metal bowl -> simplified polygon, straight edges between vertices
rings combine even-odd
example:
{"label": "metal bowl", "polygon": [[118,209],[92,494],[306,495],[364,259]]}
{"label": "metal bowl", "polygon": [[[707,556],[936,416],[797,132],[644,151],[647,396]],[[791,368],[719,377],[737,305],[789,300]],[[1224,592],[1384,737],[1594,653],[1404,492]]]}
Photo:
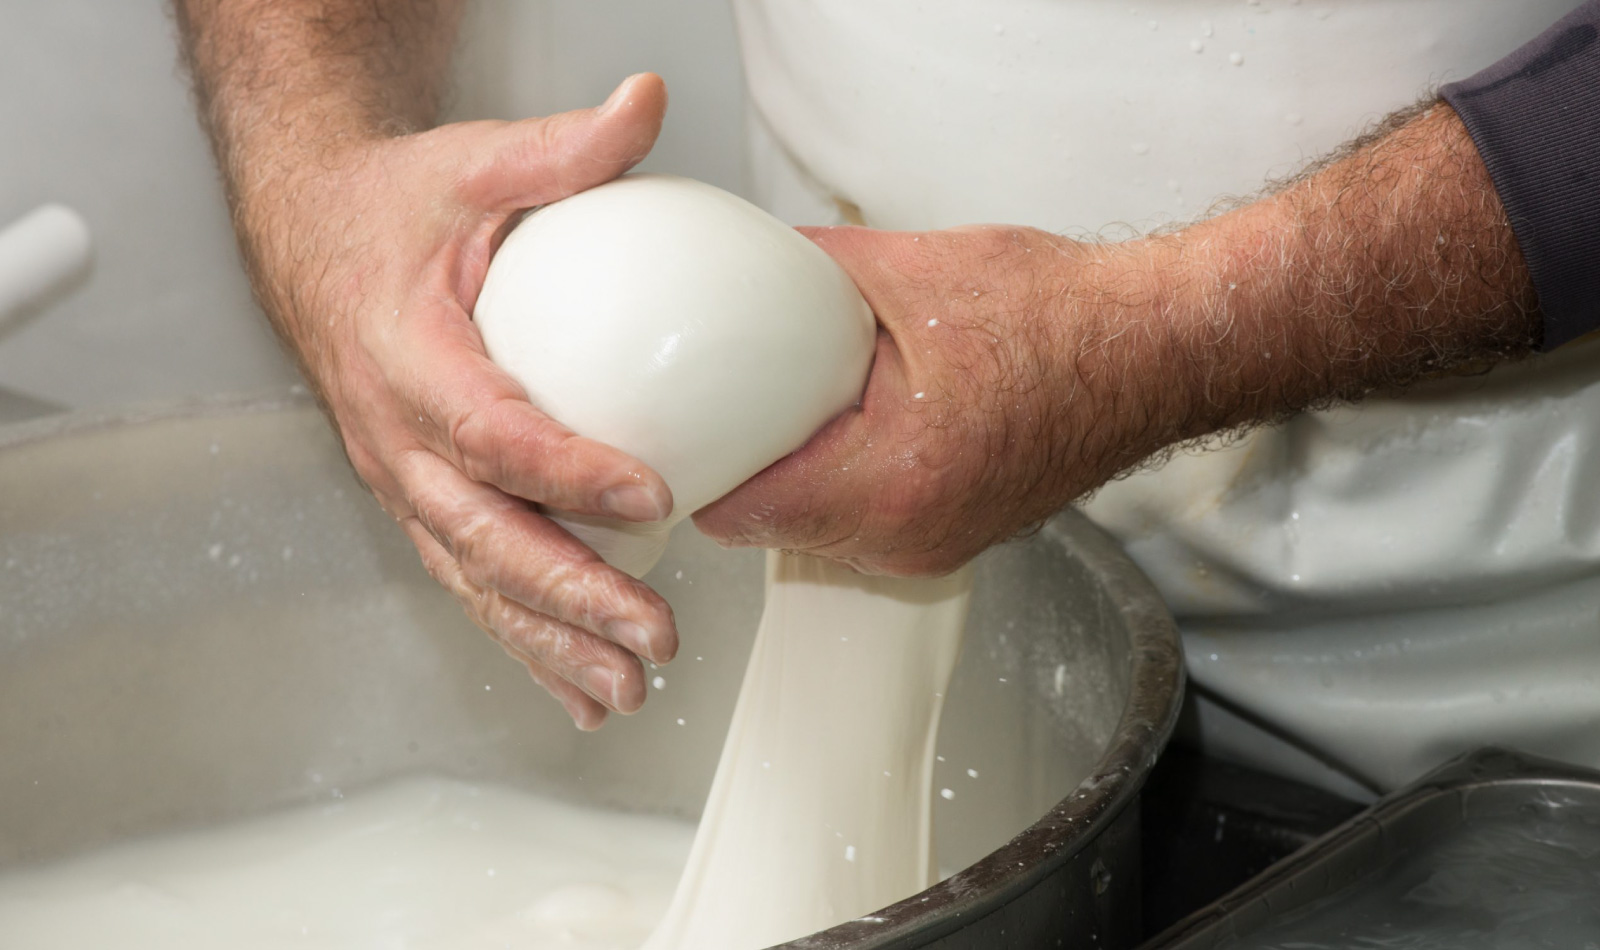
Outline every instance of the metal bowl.
{"label": "metal bowl", "polygon": [[[675,607],[685,645],[644,712],[583,735],[426,577],[407,541],[357,485],[324,421],[305,398],[211,403],[145,414],[59,417],[0,429],[0,870],[44,861],[127,838],[258,814],[414,771],[493,781],[634,811],[696,817],[706,796],[761,606],[760,554],[724,552],[685,528],[650,579]],[[1176,628],[1151,586],[1111,541],[1076,514],[1066,514],[1032,537],[983,556],[966,646],[947,700],[934,786],[961,790],[936,808],[936,843],[949,879],[895,906],[787,945],[794,948],[1039,947],[1082,938],[1111,948],[1134,945],[1138,936],[1137,793],[1172,728],[1183,683]]]}

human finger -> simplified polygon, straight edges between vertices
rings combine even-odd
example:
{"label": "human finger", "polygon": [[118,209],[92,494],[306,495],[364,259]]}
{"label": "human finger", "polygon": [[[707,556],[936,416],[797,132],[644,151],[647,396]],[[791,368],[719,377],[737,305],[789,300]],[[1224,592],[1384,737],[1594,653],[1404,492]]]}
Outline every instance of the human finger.
{"label": "human finger", "polygon": [[472,480],[494,486],[507,494],[563,510],[643,522],[663,520],[673,507],[672,493],[661,476],[638,459],[609,445],[578,435],[529,403],[521,387],[487,357],[474,327],[460,311],[401,327],[398,349],[404,355],[388,363],[392,389],[408,404],[408,416],[416,416],[418,439]]}
{"label": "human finger", "polygon": [[606,564],[597,554],[523,502],[482,483],[465,478],[445,460],[421,449],[404,454],[397,462],[397,477],[419,522],[449,554],[472,586],[493,592],[564,625],[596,635],[628,651],[663,664],[676,654],[678,639],[672,612],[662,597],[640,581]]}
{"label": "human finger", "polygon": [[576,726],[582,731],[593,732],[603,726],[610,712],[607,708],[575,686],[515,649],[492,637],[507,655],[523,665],[532,680],[561,702]]}
{"label": "human finger", "polygon": [[613,179],[629,170],[648,154],[659,133],[667,105],[666,86],[658,75],[643,72],[626,78],[601,106],[508,123],[498,131],[460,180],[457,195],[465,205],[485,211],[511,212],[549,203]]}
{"label": "human finger", "polygon": [[467,583],[448,553],[413,517],[399,522],[415,545],[428,572],[443,587],[452,593],[467,615],[497,643],[506,653],[525,667],[532,678],[560,703],[580,729],[591,731],[603,724],[607,711],[603,705],[573,684],[553,673],[501,639],[495,631],[486,624],[477,609],[480,591]]}
{"label": "human finger", "polygon": [[629,714],[638,710],[645,700],[644,673],[638,659],[618,646],[572,626],[530,610],[495,591],[474,583],[460,564],[416,519],[409,519],[403,524],[431,575],[460,601],[470,617],[510,654],[526,665],[533,678],[559,699],[580,728],[598,728],[608,709]]}

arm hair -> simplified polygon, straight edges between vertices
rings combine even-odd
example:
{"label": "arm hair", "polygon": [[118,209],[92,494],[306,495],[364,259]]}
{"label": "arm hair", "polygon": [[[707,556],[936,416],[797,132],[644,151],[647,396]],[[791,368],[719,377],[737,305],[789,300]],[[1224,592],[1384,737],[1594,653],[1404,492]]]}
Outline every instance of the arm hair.
{"label": "arm hair", "polygon": [[1117,418],[1121,425],[1107,426],[1101,445],[1111,470],[1133,469],[1154,450],[1281,420],[1295,413],[1380,393],[1395,393],[1428,377],[1481,370],[1534,352],[1543,330],[1536,295],[1507,216],[1473,142],[1454,110],[1440,101],[1399,112],[1362,137],[1252,202],[1175,232],[1102,248],[1096,256],[1108,279],[1094,282],[1101,311],[1114,314],[1068,345],[1069,360],[1099,404],[1096,419]]}

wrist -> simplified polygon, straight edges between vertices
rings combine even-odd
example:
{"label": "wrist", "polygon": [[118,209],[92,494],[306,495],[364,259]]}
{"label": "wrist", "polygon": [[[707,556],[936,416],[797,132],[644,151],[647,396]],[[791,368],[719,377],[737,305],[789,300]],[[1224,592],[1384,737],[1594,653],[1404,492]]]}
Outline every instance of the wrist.
{"label": "wrist", "polygon": [[362,237],[376,222],[369,219],[374,207],[360,199],[365,190],[361,167],[373,144],[345,138],[339,143],[301,143],[298,147],[272,152],[241,150],[238,164],[230,175],[231,212],[243,262],[255,296],[276,333],[294,356],[308,384],[327,401],[327,363],[338,325],[346,320],[359,295],[369,242]]}
{"label": "wrist", "polygon": [[1192,283],[1200,272],[1185,244],[1167,236],[1110,244],[1079,243],[1056,237],[1060,251],[1050,259],[1056,264],[1046,283],[1055,302],[1044,323],[1054,330],[1049,345],[1053,377],[1062,381],[1057,442],[1069,447],[1075,461],[1067,486],[1072,497],[1132,467],[1169,445],[1215,429],[1202,394],[1207,384],[1196,361],[1193,344],[1201,311]]}

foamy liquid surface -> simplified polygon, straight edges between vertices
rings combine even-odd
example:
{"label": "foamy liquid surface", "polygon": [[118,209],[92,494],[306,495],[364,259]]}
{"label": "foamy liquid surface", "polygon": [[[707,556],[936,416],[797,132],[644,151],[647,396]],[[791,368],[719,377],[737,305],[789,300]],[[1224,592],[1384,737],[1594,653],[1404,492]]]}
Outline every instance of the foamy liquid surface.
{"label": "foamy liquid surface", "polygon": [[523,950],[636,950],[664,913],[695,833],[690,823],[583,807],[513,789],[420,776],[352,793],[345,798],[212,828],[133,841],[62,862],[0,874],[0,946],[13,950],[81,950],[89,947],[266,950],[285,948],[456,950],[514,947]]}

